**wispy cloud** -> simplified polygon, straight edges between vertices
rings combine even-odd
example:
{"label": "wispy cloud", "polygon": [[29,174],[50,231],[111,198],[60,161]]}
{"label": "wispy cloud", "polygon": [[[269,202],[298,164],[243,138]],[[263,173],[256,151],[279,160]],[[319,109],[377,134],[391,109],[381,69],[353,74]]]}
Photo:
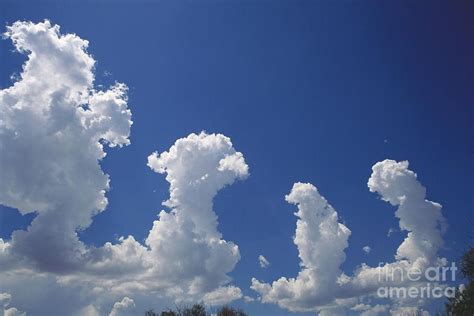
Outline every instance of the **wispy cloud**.
{"label": "wispy cloud", "polygon": [[270,263],[263,255],[259,255],[258,259],[260,267],[263,268],[267,268],[270,264]]}

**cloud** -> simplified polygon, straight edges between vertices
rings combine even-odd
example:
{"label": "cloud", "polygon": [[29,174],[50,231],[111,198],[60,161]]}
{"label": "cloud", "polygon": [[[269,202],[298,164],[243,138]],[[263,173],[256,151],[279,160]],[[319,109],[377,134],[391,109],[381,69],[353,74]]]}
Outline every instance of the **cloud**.
{"label": "cloud", "polygon": [[204,294],[203,300],[206,305],[212,306],[216,306],[223,305],[238,299],[242,298],[242,293],[239,287],[232,286],[228,286],[224,287],[220,287],[211,292]]}
{"label": "cloud", "polygon": [[437,251],[443,244],[442,235],[446,227],[446,223],[441,211],[441,205],[435,202],[426,200],[426,189],[418,182],[416,173],[408,169],[409,165],[407,161],[397,162],[393,160],[385,160],[375,164],[372,169],[372,174],[368,182],[368,186],[371,192],[377,192],[383,200],[395,206],[398,206],[395,216],[400,219],[399,226],[402,231],[408,231],[408,235],[399,247],[397,251],[397,259],[408,259],[413,262],[419,258],[426,258],[429,262],[433,262],[436,258]]}
{"label": "cloud", "polygon": [[0,293],[0,305],[4,307],[8,306],[11,300],[11,294],[7,293]]}
{"label": "cloud", "polygon": [[[290,194],[286,197],[287,201],[298,205],[298,221],[294,240],[299,252],[302,268],[296,278],[289,278],[282,277],[270,284],[258,281],[253,277],[251,288],[261,295],[261,301],[265,303],[274,303],[291,311],[318,311],[329,314],[352,307],[362,308],[356,304],[348,302],[350,298],[358,299],[366,297],[377,299],[376,294],[377,289],[382,286],[419,287],[421,283],[411,282],[406,278],[396,277],[392,279],[383,279],[380,275],[391,275],[391,271],[414,271],[418,270],[423,273],[428,267],[439,267],[446,264],[446,259],[437,257],[437,252],[443,244],[442,235],[446,227],[440,204],[426,200],[426,190],[419,182],[415,173],[408,169],[408,162],[402,161],[385,160],[375,164],[367,185],[371,192],[377,192],[382,199],[398,207],[395,216],[399,219],[400,229],[409,233],[397,250],[394,262],[382,264],[378,267],[371,267],[363,263],[349,276],[339,270],[339,266],[345,260],[344,251],[350,231],[342,224],[337,222],[337,213],[318,192],[316,188],[310,184],[296,183]],[[377,304],[369,307],[363,312],[367,315],[384,314],[390,308],[391,314],[406,310],[424,312],[420,307],[424,300],[405,300],[394,298],[390,307],[383,304]]]}
{"label": "cloud", "polygon": [[63,35],[59,33],[59,26],[51,25],[49,20],[41,23],[17,22],[7,28],[5,37],[11,39],[17,51],[27,55],[20,80],[7,89],[0,90],[0,167],[2,174],[0,185],[0,204],[18,209],[22,214],[33,213],[37,214],[28,230],[14,232],[9,247],[11,252],[21,256],[42,271],[63,272],[74,269],[82,260],[85,246],[77,239],[76,231],[89,227],[92,216],[104,210],[107,205],[105,194],[109,187],[109,177],[100,168],[99,161],[105,156],[104,145],[112,147],[127,145],[131,123],[131,113],[127,108],[126,85],[118,83],[106,91],[95,91],[93,84],[94,77],[93,73],[94,61],[87,51],[88,42],[73,34]]}
{"label": "cloud", "polygon": [[[100,162],[106,155],[106,147],[119,147],[128,145],[132,122],[127,103],[127,87],[119,82],[107,90],[99,91],[94,85],[94,60],[87,52],[88,42],[73,34],[61,34],[59,26],[44,21],[40,23],[16,22],[7,28],[5,36],[13,41],[16,50],[28,56],[18,81],[8,88],[0,90],[0,167],[2,174],[0,185],[0,204],[17,209],[22,214],[35,213],[36,217],[27,229],[14,231],[10,240],[0,239],[0,284],[16,296],[21,305],[39,313],[75,314],[87,308],[102,312],[104,306],[110,306],[119,298],[134,293],[135,302],[163,300],[184,301],[203,299],[213,304],[242,298],[241,290],[229,284],[231,279],[227,274],[233,270],[240,257],[238,246],[223,239],[218,229],[217,215],[213,210],[213,199],[220,189],[248,176],[248,167],[242,154],[235,150],[230,139],[220,134],[192,134],[179,140],[167,151],[150,155],[147,163],[156,173],[165,174],[170,186],[170,197],[164,204],[169,210],[160,211],[143,245],[132,236],[121,237],[100,247],[85,245],[79,238],[77,232],[89,226],[94,215],[105,210],[108,203],[106,196],[110,179],[101,169]],[[46,302],[51,298],[45,296],[44,287],[65,303],[60,312]],[[29,283],[29,293],[25,294],[21,287]]]}
{"label": "cloud", "polygon": [[[229,138],[219,134],[207,134],[203,132],[199,134],[191,134],[187,137],[177,140],[170,150],[159,155],[155,152],[148,157],[148,166],[157,173],[166,174],[166,179],[170,184],[170,198],[163,204],[172,209],[172,215],[177,219],[187,219],[193,226],[193,231],[205,238],[220,238],[220,234],[217,230],[217,217],[212,208],[212,200],[219,190],[239,179],[245,179],[248,175],[248,167],[241,153],[235,151]],[[149,242],[153,242],[154,236],[149,236]],[[159,225],[159,220],[154,223]]]}
{"label": "cloud", "polygon": [[240,257],[238,246],[231,242],[224,240],[217,228],[217,216],[213,210],[213,199],[219,190],[239,179],[248,177],[248,168],[242,154],[234,149],[230,139],[220,134],[207,134],[203,132],[178,139],[170,149],[160,154],[154,153],[148,157],[148,165],[154,171],[165,175],[170,185],[170,198],[163,203],[170,211],[161,210],[142,246],[133,236],[120,237],[117,244],[108,242],[103,247],[88,249],[86,266],[79,272],[60,277],[62,284],[74,284],[83,282],[92,284],[98,289],[118,294],[157,293],[174,301],[182,302],[203,301],[210,305],[223,304],[242,297],[240,289],[229,284],[231,279],[227,274],[233,270]]}
{"label": "cloud", "polygon": [[11,294],[7,293],[0,293],[0,311],[4,312],[3,313],[2,316],[26,316],[26,313],[20,311],[14,307],[9,307],[12,298]]}
{"label": "cloud", "polygon": [[4,309],[3,314],[5,316],[26,316],[26,313],[22,312],[17,309],[13,307],[11,308]]}
{"label": "cloud", "polygon": [[367,246],[365,246],[361,249],[367,254],[369,254],[371,251],[371,247]]}
{"label": "cloud", "polygon": [[352,307],[351,310],[355,311],[360,313],[361,316],[372,316],[383,315],[387,313],[389,307],[388,305],[384,305],[378,304],[373,306],[361,303]]}
{"label": "cloud", "polygon": [[397,232],[397,229],[395,228],[389,228],[389,230],[387,232],[387,237],[390,237],[393,233]]}
{"label": "cloud", "polygon": [[259,255],[258,259],[260,267],[263,268],[267,268],[270,264],[270,263],[263,255]]}
{"label": "cloud", "polygon": [[397,316],[412,315],[429,316],[430,314],[429,312],[419,307],[409,306],[411,307],[397,307],[393,309],[390,309],[390,315]]}
{"label": "cloud", "polygon": [[154,153],[148,157],[148,165],[156,172],[166,174],[166,179],[170,184],[170,198],[162,204],[172,209],[169,213],[161,211],[146,240],[146,244],[151,250],[151,254],[156,260],[154,271],[159,278],[169,279],[171,283],[180,284],[179,291],[190,295],[212,291],[231,280],[226,274],[232,270],[240,258],[238,246],[231,242],[225,241],[217,228],[217,216],[213,210],[213,199],[219,190],[239,179],[248,177],[248,167],[241,153],[235,151],[229,138],[219,134],[191,134],[187,137],[177,140],[169,150],[160,154]]}
{"label": "cloud", "polygon": [[135,308],[135,304],[134,300],[126,296],[122,299],[122,300],[115,303],[109,315],[110,316],[119,316],[132,315],[133,309]]}
{"label": "cloud", "polygon": [[344,250],[348,245],[348,238],[351,232],[346,226],[338,222],[338,215],[331,205],[322,197],[314,186],[308,183],[295,183],[289,195],[285,199],[290,203],[297,205],[298,212],[294,214],[299,217],[295,234],[294,242],[298,249],[302,269],[299,273],[297,278],[281,278],[271,284],[263,283],[253,278],[251,288],[262,295],[262,302],[272,302],[292,311],[304,311],[313,310],[315,306],[326,304],[334,298],[336,281],[341,272],[338,268],[345,258]]}
{"label": "cloud", "polygon": [[78,316],[80,315],[80,316],[84,315],[91,316],[100,316],[100,313],[95,306],[91,304],[86,306],[82,309],[79,311]]}
{"label": "cloud", "polygon": [[346,316],[347,314],[345,308],[336,306],[337,307],[332,307],[322,310],[317,314],[320,316]]}

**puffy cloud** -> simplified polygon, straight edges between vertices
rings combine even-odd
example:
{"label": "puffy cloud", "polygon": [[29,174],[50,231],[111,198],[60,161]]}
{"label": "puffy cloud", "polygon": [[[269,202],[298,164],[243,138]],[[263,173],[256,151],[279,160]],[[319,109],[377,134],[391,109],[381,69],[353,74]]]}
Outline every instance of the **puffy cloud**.
{"label": "puffy cloud", "polygon": [[369,254],[371,251],[371,247],[369,246],[365,246],[361,249],[367,254]]}
{"label": "puffy cloud", "polygon": [[[368,186],[371,192],[377,192],[383,200],[399,207],[394,214],[399,220],[399,226],[402,231],[408,231],[407,237],[398,248],[395,257],[396,261],[373,267],[363,264],[355,271],[353,277],[349,278],[345,284],[343,292],[347,295],[364,295],[372,293],[382,286],[391,286],[402,287],[406,286],[415,287],[420,286],[419,282],[411,282],[406,276],[411,271],[420,271],[422,276],[427,267],[440,267],[446,265],[446,259],[437,257],[437,252],[443,244],[442,237],[446,224],[441,212],[441,204],[426,200],[426,190],[417,179],[417,175],[412,171],[408,169],[408,161],[397,162],[393,160],[385,160],[375,164],[372,169],[372,174],[368,181]],[[392,310],[417,309],[421,302],[393,298],[394,304],[398,308]],[[422,278],[420,282],[427,282]]]}
{"label": "puffy cloud", "polygon": [[417,315],[424,316],[429,316],[430,314],[429,312],[419,307],[415,306],[409,306],[407,307],[397,307],[389,310],[390,314],[390,315],[395,316]]}
{"label": "puffy cloud", "polygon": [[133,310],[135,306],[135,304],[134,300],[126,296],[120,301],[114,304],[109,316],[119,316],[132,315]]}
{"label": "puffy cloud", "polygon": [[[229,138],[219,134],[208,134],[204,133],[192,134],[185,138],[177,140],[170,150],[159,155],[155,152],[148,157],[148,166],[157,173],[166,173],[166,179],[170,184],[170,198],[163,204],[173,209],[173,213],[176,218],[187,217],[194,226],[193,230],[210,238],[221,237],[217,231],[216,216],[212,209],[212,201],[217,192],[222,188],[233,183],[237,179],[243,179],[248,176],[248,167],[241,153],[235,151]],[[153,237],[149,237],[149,242],[153,242]]]}
{"label": "puffy cloud", "polygon": [[7,308],[10,303],[11,299],[11,294],[7,293],[0,293],[0,312],[1,310],[3,315],[4,315],[8,314],[7,313],[11,315],[15,315],[14,312],[17,312],[16,308]]}
{"label": "puffy cloud", "polygon": [[0,293],[0,305],[4,307],[8,306],[11,300],[11,294],[7,293]]}
{"label": "puffy cloud", "polygon": [[[347,241],[350,231],[343,225],[337,222],[337,213],[317,191],[315,187],[309,184],[296,183],[291,193],[286,197],[287,201],[298,205],[298,219],[294,242],[298,248],[302,269],[296,278],[281,278],[271,284],[252,279],[251,288],[260,294],[262,302],[273,303],[292,311],[306,311],[313,310],[331,314],[340,309],[351,307],[347,299],[371,296],[376,299],[376,289],[387,286],[410,287],[420,287],[425,280],[421,278],[419,282],[412,282],[406,276],[409,271],[418,271],[422,274],[429,267],[438,267],[446,265],[446,260],[436,255],[443,242],[442,237],[446,224],[441,212],[441,204],[426,200],[426,190],[417,179],[416,173],[408,169],[408,161],[398,162],[391,160],[385,160],[375,164],[368,185],[371,192],[377,192],[382,199],[398,207],[395,214],[399,221],[401,231],[408,231],[407,237],[399,247],[394,262],[382,264],[375,268],[362,263],[350,277],[338,270],[345,257],[343,251],[347,246]],[[417,307],[425,302],[392,298],[393,305],[377,304],[373,306],[352,304],[353,308],[359,309],[365,306],[365,315],[386,314],[389,309],[391,313],[408,310],[423,311]],[[365,252],[371,251],[369,247],[364,247]]]}
{"label": "puffy cloud", "polygon": [[204,303],[208,305],[213,306],[223,305],[235,300],[242,298],[242,293],[239,287],[232,286],[228,286],[224,287],[220,287],[211,292],[205,294],[203,298]]}
{"label": "puffy cloud", "polygon": [[175,291],[191,295],[211,291],[228,282],[229,278],[226,274],[232,270],[240,258],[239,249],[234,243],[223,240],[221,234],[217,229],[217,216],[213,210],[213,199],[219,190],[239,179],[244,179],[248,174],[248,168],[241,153],[235,151],[229,138],[219,134],[203,134],[191,134],[187,137],[177,140],[169,150],[160,154],[154,153],[148,157],[148,165],[156,172],[166,174],[166,179],[170,184],[170,198],[163,204],[171,208],[170,212],[161,211],[146,240],[146,244],[151,250],[151,255],[157,259],[153,272],[161,278],[169,279],[170,283],[181,284]]}
{"label": "puffy cloud", "polygon": [[352,310],[360,313],[361,316],[373,316],[382,315],[386,314],[389,307],[388,305],[384,305],[378,304],[373,306],[361,303],[354,306],[350,309]]}
{"label": "puffy cloud", "polygon": [[2,311],[4,316],[26,316],[26,313],[19,311],[17,308],[13,307],[9,307],[12,298],[11,294],[7,293],[0,293],[0,311]]}
{"label": "puffy cloud", "polygon": [[[36,213],[36,217],[27,229],[15,231],[10,240],[0,239],[0,285],[18,295],[19,307],[26,307],[38,313],[51,314],[59,311],[45,303],[44,288],[68,302],[59,313],[66,314],[81,314],[85,308],[103,311],[103,307],[132,292],[141,300],[204,300],[213,304],[226,302],[243,297],[239,289],[230,285],[230,273],[240,258],[239,249],[234,243],[224,240],[217,228],[217,216],[213,209],[213,198],[220,189],[248,176],[248,167],[242,154],[235,150],[229,138],[219,134],[192,134],[176,141],[169,151],[151,154],[147,162],[153,170],[164,175],[170,184],[170,198],[163,204],[171,210],[160,212],[143,245],[132,236],[118,238],[118,242],[108,242],[100,247],[86,245],[79,239],[77,232],[88,227],[94,215],[105,210],[108,202],[105,195],[109,187],[109,176],[103,172],[99,163],[106,156],[105,147],[121,147],[130,143],[131,113],[127,106],[127,87],[119,82],[106,91],[98,91],[94,86],[94,60],[87,52],[88,42],[73,34],[61,34],[58,26],[46,21],[41,23],[17,22],[7,28],[5,36],[13,41],[16,50],[28,56],[18,80],[9,88],[0,90],[0,168],[2,176],[0,183],[0,204],[18,209],[21,214]],[[30,294],[21,293],[24,283],[30,284]]]}
{"label": "puffy cloud", "polygon": [[8,308],[3,311],[3,315],[6,316],[26,316],[26,313],[22,312],[17,309],[13,307],[12,308]]}
{"label": "puffy cloud", "polygon": [[270,264],[270,263],[263,255],[259,255],[258,259],[260,267],[263,268],[267,268]]}
{"label": "puffy cloud", "polygon": [[397,254],[397,259],[406,259],[414,261],[421,257],[426,258],[429,262],[433,262],[436,258],[437,251],[443,244],[442,234],[446,226],[444,217],[441,212],[441,205],[435,202],[426,200],[426,190],[417,179],[417,174],[407,168],[409,165],[407,161],[397,162],[393,160],[385,160],[375,164],[372,169],[372,174],[368,182],[368,186],[371,192],[377,192],[383,200],[388,202],[398,208],[395,214],[399,221],[400,229],[404,231],[408,231],[408,235],[398,249]]}
{"label": "puffy cloud", "polygon": [[117,244],[107,243],[102,247],[88,249],[85,265],[79,272],[59,277],[62,284],[74,284],[78,282],[87,282],[104,291],[120,294],[136,293],[157,293],[176,301],[203,301],[210,305],[223,304],[242,297],[240,289],[234,286],[228,285],[230,278],[227,274],[233,270],[240,257],[238,246],[231,242],[224,240],[217,228],[217,216],[213,210],[213,199],[219,190],[248,175],[248,168],[242,155],[234,149],[230,139],[220,134],[199,133],[180,139],[167,151],[160,154],[154,153],[148,157],[148,165],[156,172],[166,174],[166,178],[170,185],[170,198],[163,203],[170,211],[161,210],[142,246],[133,236],[120,237]]}
{"label": "puffy cloud", "polygon": [[84,247],[77,237],[76,230],[89,227],[92,216],[104,210],[107,204],[105,193],[109,186],[109,178],[100,168],[99,162],[105,155],[104,144],[112,147],[127,145],[131,123],[131,114],[127,107],[127,87],[123,84],[117,84],[106,91],[95,91],[93,84],[93,73],[94,61],[87,51],[88,42],[73,34],[61,35],[58,26],[46,21],[41,23],[17,22],[7,28],[6,37],[12,40],[17,51],[28,56],[19,79],[13,86],[0,91],[0,168],[2,175],[0,186],[0,204],[18,209],[22,214],[35,212],[37,216],[27,231],[15,231],[12,237],[10,251],[27,259],[35,266],[44,271],[62,272],[75,268],[84,253]]}
{"label": "puffy cloud", "polygon": [[298,249],[302,269],[299,273],[297,278],[281,278],[271,284],[262,283],[254,278],[250,287],[262,295],[262,302],[272,302],[292,311],[301,311],[314,310],[314,306],[323,305],[330,302],[334,297],[338,278],[341,273],[339,267],[345,258],[344,250],[348,245],[348,238],[351,232],[346,226],[338,222],[338,215],[334,209],[318,191],[314,186],[308,183],[295,183],[289,195],[285,199],[290,203],[297,205],[298,210],[295,214],[298,218],[294,241]]}

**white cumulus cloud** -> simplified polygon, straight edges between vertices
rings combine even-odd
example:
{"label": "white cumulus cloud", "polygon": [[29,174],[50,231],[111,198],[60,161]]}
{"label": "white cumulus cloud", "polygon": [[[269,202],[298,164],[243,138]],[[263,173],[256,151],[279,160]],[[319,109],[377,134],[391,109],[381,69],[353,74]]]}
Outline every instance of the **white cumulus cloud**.
{"label": "white cumulus cloud", "polygon": [[[147,162],[152,170],[165,175],[170,185],[170,197],[164,204],[169,210],[160,211],[143,245],[132,236],[125,236],[99,247],[86,245],[79,238],[77,232],[90,226],[93,216],[105,210],[108,203],[106,196],[110,179],[101,169],[100,162],[106,155],[106,147],[119,147],[128,145],[132,122],[127,103],[127,87],[119,82],[103,92],[94,86],[94,60],[87,51],[88,42],[73,34],[61,34],[59,26],[44,21],[40,23],[16,22],[7,28],[5,39],[11,39],[16,49],[27,57],[18,81],[8,88],[0,90],[0,204],[18,209],[21,214],[36,213],[36,217],[27,229],[14,231],[10,240],[0,239],[0,285],[15,296],[20,305],[39,314],[76,314],[88,309],[101,313],[118,300],[132,293],[142,300],[198,301],[203,299],[210,304],[225,303],[243,297],[240,289],[231,285],[228,273],[232,271],[240,258],[238,246],[225,240],[217,228],[217,216],[213,209],[213,199],[220,189],[248,176],[248,167],[242,154],[235,150],[229,138],[219,134],[193,134],[178,140],[167,152],[151,154]],[[46,302],[54,297],[64,302],[60,310]],[[30,294],[24,295],[23,284],[28,284]],[[128,302],[124,300],[117,302],[117,309]],[[47,297],[44,288],[52,295]]]}
{"label": "white cumulus cloud", "polygon": [[0,168],[2,176],[0,183],[0,204],[18,209],[22,214],[34,212],[38,214],[27,231],[15,231],[10,242],[10,251],[27,259],[30,263],[43,271],[62,272],[73,269],[82,261],[85,246],[77,239],[76,231],[89,226],[93,215],[104,210],[107,204],[105,193],[109,187],[109,177],[101,169],[99,162],[105,155],[104,145],[113,147],[127,145],[131,123],[131,114],[127,107],[126,86],[119,83],[105,91],[96,91],[93,85],[93,73],[94,61],[86,50],[89,43],[72,34],[61,35],[58,27],[46,21],[41,23],[17,22],[7,28],[6,37],[12,40],[16,50],[28,56],[19,80],[12,86],[0,91]]}
{"label": "white cumulus cloud", "polygon": [[344,250],[348,245],[348,238],[351,232],[346,226],[338,222],[338,215],[331,205],[322,197],[314,186],[308,183],[295,183],[290,193],[285,198],[290,203],[297,205],[299,211],[294,214],[299,217],[295,234],[294,242],[298,249],[301,262],[302,269],[296,278],[281,278],[271,284],[263,283],[253,278],[251,287],[262,296],[262,302],[272,302],[293,311],[313,310],[315,306],[322,305],[328,302],[334,298],[337,278],[341,273],[339,267],[345,258]]}
{"label": "white cumulus cloud", "polygon": [[108,242],[103,247],[88,249],[88,260],[82,272],[60,277],[62,283],[69,284],[84,282],[94,284],[96,288],[106,290],[113,293],[158,293],[175,301],[186,302],[203,300],[208,305],[218,305],[242,298],[241,289],[228,284],[231,280],[227,273],[233,270],[240,257],[238,246],[231,242],[224,240],[217,228],[217,216],[213,209],[213,199],[219,190],[239,179],[244,179],[248,174],[248,168],[242,154],[235,150],[230,139],[220,134],[207,134],[203,132],[178,139],[170,149],[160,154],[154,153],[148,157],[148,165],[154,171],[165,175],[170,185],[170,198],[162,204],[170,209],[162,210],[155,221],[143,245],[136,241],[133,236],[121,237],[116,244]]}
{"label": "white cumulus cloud", "polygon": [[[383,304],[370,305],[350,302],[350,298],[358,299],[369,296],[374,297],[378,288],[384,286],[421,286],[404,278],[396,277],[390,280],[379,276],[391,275],[392,271],[415,271],[419,270],[422,274],[429,266],[438,267],[446,263],[445,258],[438,258],[437,253],[443,243],[442,237],[446,224],[441,212],[441,204],[426,200],[426,190],[417,179],[416,173],[408,169],[408,162],[402,161],[385,160],[375,164],[368,185],[371,192],[377,192],[382,199],[398,207],[394,215],[399,219],[400,229],[407,232],[407,236],[397,251],[394,262],[383,264],[377,267],[371,267],[363,263],[355,270],[352,276],[347,275],[339,270],[339,266],[345,260],[344,252],[350,232],[343,224],[337,222],[337,213],[317,191],[311,184],[296,183],[291,192],[286,198],[288,202],[298,204],[298,218],[295,239],[301,261],[302,269],[296,278],[289,278],[282,277],[270,284],[258,281],[253,277],[251,288],[260,294],[262,302],[276,304],[291,311],[318,311],[322,314],[341,313],[348,308],[359,310],[366,315],[386,314],[388,312],[395,314],[399,311],[423,312],[420,306],[424,300],[406,300],[394,298],[391,305]],[[371,249],[364,247],[364,251],[368,253]]]}
{"label": "white cumulus cloud", "polygon": [[368,186],[371,192],[377,192],[383,200],[388,202],[398,208],[395,214],[399,221],[400,230],[408,232],[407,236],[397,251],[397,259],[408,259],[413,262],[419,258],[424,258],[430,262],[432,262],[436,259],[437,251],[443,244],[442,234],[445,228],[445,220],[441,212],[441,205],[435,202],[426,200],[426,190],[417,179],[417,175],[413,171],[409,170],[407,161],[397,162],[393,160],[385,160],[375,164],[372,169],[372,174],[368,182]]}
{"label": "white cumulus cloud", "polygon": [[135,308],[135,304],[134,300],[126,296],[122,299],[122,300],[115,303],[114,304],[109,316],[119,316],[134,315],[133,310]]}
{"label": "white cumulus cloud", "polygon": [[152,272],[160,279],[164,279],[173,284],[177,284],[175,292],[191,295],[215,291],[230,280],[226,273],[231,272],[240,258],[238,246],[231,242],[224,240],[217,228],[217,216],[213,209],[213,199],[219,190],[239,179],[244,179],[248,174],[248,168],[242,154],[234,149],[230,139],[220,134],[191,134],[187,137],[177,140],[169,150],[160,154],[154,153],[148,157],[148,165],[156,172],[166,174],[166,179],[170,184],[170,198],[163,204],[172,210],[169,212],[161,211],[146,240],[146,245],[150,248],[151,256],[156,259]]}

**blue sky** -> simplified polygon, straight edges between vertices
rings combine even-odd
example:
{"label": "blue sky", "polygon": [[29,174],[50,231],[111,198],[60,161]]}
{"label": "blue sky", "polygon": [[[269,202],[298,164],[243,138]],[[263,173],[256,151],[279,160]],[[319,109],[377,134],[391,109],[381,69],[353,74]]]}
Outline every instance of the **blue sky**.
{"label": "blue sky", "polygon": [[[231,138],[236,151],[243,152],[251,176],[219,191],[214,202],[214,209],[219,218],[218,228],[225,239],[239,245],[241,259],[229,275],[246,296],[257,296],[249,287],[251,277],[270,283],[282,276],[295,277],[300,269],[298,251],[292,240],[296,226],[295,207],[283,199],[297,181],[312,183],[337,211],[340,219],[352,232],[341,269],[349,275],[363,262],[375,267],[380,262],[390,262],[407,233],[399,231],[394,207],[366,188],[372,165],[384,159],[408,160],[419,181],[427,188],[427,199],[443,204],[443,214],[449,226],[440,255],[456,262],[472,240],[472,153],[473,55],[472,6],[463,1],[386,1],[187,1],[93,2],[51,1],[34,3],[8,1],[0,4],[0,19],[4,27],[18,20],[40,22],[46,19],[61,26],[61,33],[73,33],[89,41],[88,51],[96,61],[96,84],[108,86],[118,80],[129,86],[128,103],[133,119],[129,147],[106,149],[108,155],[100,164],[111,180],[107,209],[94,217],[91,226],[79,234],[85,245],[100,246],[121,236],[132,235],[142,243],[169,193],[165,176],[153,172],[146,166],[149,153],[167,151],[176,140],[194,132],[221,133]],[[3,39],[0,43],[0,88],[11,86],[11,74],[20,72],[25,56],[14,52],[11,41]],[[10,240],[12,231],[26,228],[34,215],[21,215],[14,208],[1,207],[0,212],[0,238]],[[234,304],[243,307],[252,315],[288,315],[288,311],[271,304],[238,302]],[[272,264],[266,269],[260,269],[257,258],[262,253]],[[361,250],[367,244],[373,249],[368,255]],[[439,300],[431,304],[441,306],[445,301]],[[398,230],[387,237],[390,228]]]}

